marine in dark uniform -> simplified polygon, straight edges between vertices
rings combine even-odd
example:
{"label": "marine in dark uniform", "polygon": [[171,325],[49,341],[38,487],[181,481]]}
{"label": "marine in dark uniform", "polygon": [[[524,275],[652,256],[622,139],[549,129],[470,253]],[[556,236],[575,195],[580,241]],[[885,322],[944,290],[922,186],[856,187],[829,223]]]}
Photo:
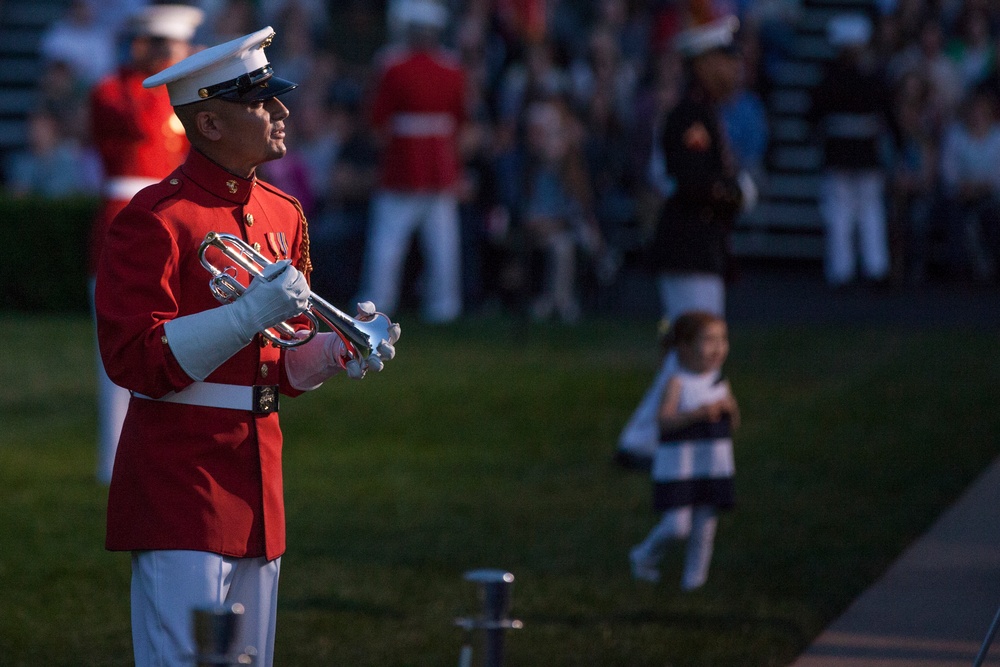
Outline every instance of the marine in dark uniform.
{"label": "marine in dark uniform", "polygon": [[667,175],[673,185],[673,192],[666,199],[656,228],[649,255],[650,266],[655,271],[666,318],[673,320],[685,310],[700,309],[723,315],[725,278],[730,268],[729,241],[732,229],[748,195],[747,177],[739,174],[730,153],[719,115],[719,106],[734,93],[739,84],[742,61],[733,39],[739,21],[729,16],[702,27],[679,34],[677,47],[685,57],[689,83],[682,99],[666,116],[659,132],[657,148],[665,161]]}

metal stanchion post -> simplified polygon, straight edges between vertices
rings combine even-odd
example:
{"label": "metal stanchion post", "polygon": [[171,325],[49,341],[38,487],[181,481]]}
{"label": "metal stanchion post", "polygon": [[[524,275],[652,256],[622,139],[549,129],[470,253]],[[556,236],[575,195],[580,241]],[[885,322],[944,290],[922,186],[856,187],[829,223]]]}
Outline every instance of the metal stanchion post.
{"label": "metal stanchion post", "polygon": [[973,664],[973,667],[981,667],[987,656],[991,645],[1000,626],[1000,609],[998,609]]}
{"label": "metal stanchion post", "polygon": [[519,629],[523,627],[521,621],[506,618],[510,607],[511,589],[514,578],[512,574],[503,570],[482,569],[465,572],[464,579],[479,585],[479,595],[482,606],[480,615],[474,618],[459,618],[455,623],[466,631],[466,640],[460,656],[460,667],[472,667],[472,642],[474,630],[482,630],[483,659],[478,664],[482,667],[501,667],[503,663],[505,631],[509,629]]}
{"label": "metal stanchion post", "polygon": [[246,647],[234,656],[233,643],[237,635],[244,611],[244,606],[238,603],[228,608],[223,606],[193,610],[193,615],[196,653],[193,660],[198,667],[226,667],[234,665],[252,665],[256,651],[254,647]]}

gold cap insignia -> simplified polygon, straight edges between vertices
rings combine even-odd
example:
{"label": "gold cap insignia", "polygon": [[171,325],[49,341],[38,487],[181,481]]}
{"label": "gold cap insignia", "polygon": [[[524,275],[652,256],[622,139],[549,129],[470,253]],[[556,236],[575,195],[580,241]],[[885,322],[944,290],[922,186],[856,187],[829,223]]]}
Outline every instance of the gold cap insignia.
{"label": "gold cap insignia", "polygon": [[275,34],[273,31],[261,44],[261,48],[266,48],[270,46]]}

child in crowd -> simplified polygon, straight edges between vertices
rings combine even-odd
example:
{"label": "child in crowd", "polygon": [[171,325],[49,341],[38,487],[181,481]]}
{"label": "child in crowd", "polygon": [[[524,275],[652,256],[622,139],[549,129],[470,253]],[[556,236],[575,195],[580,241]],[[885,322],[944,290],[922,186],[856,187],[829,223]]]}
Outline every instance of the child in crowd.
{"label": "child in crowd", "polygon": [[703,311],[691,311],[679,316],[665,339],[665,345],[676,350],[678,365],[667,383],[659,409],[660,442],[653,461],[654,509],[665,513],[660,521],[630,554],[632,574],[637,579],[656,583],[660,577],[658,566],[668,543],[676,539],[688,539],[681,586],[687,592],[705,584],[712,555],[718,510],[731,508],[734,503],[734,463],[731,434],[739,422],[738,405],[721,371],[729,350],[727,327],[722,317]]}
{"label": "child in crowd", "polygon": [[531,103],[526,112],[527,134],[527,157],[524,176],[523,219],[530,246],[544,253],[544,272],[541,289],[531,308],[534,319],[545,320],[557,315],[563,322],[573,323],[579,320],[581,312],[577,290],[578,250],[582,249],[592,256],[599,256],[605,245],[593,211],[593,203],[585,163],[580,150],[581,129],[563,101],[553,99]]}

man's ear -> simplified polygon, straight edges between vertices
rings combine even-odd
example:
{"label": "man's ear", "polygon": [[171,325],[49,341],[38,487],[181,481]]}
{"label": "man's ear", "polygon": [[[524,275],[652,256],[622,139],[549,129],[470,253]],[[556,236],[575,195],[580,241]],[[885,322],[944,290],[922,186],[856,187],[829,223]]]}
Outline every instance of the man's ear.
{"label": "man's ear", "polygon": [[217,113],[207,110],[198,112],[195,118],[195,126],[198,133],[202,136],[211,141],[219,141],[222,137],[222,133],[220,125],[220,119]]}

